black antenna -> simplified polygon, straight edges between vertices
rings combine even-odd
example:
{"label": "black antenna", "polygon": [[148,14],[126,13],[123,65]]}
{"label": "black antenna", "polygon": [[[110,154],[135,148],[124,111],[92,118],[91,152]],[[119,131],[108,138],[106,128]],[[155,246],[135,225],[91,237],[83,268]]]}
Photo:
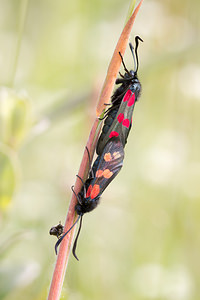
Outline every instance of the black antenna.
{"label": "black antenna", "polygon": [[135,39],[135,51],[136,61],[137,65],[135,73],[137,73],[139,65],[139,63],[137,51],[139,43],[139,39],[142,43],[144,41],[138,36],[136,36]]}
{"label": "black antenna", "polygon": [[135,58],[134,48],[130,42],[129,45],[129,46],[133,56],[134,62],[134,71],[136,74],[137,66]]}
{"label": "black antenna", "polygon": [[80,215],[80,223],[78,231],[74,242],[72,252],[75,258],[79,261],[79,260],[75,252],[76,252],[77,243],[79,235],[81,230],[82,224],[82,219],[83,215]]}
{"label": "black antenna", "polygon": [[79,215],[77,219],[67,232],[65,232],[63,236],[59,239],[55,245],[55,252],[57,256],[57,249],[60,244],[65,236],[68,234],[75,225],[76,223],[77,225],[77,223],[81,217],[81,215]]}
{"label": "black antenna", "polygon": [[129,75],[130,73],[126,67],[121,53],[120,51],[119,54],[121,58],[122,62],[125,72],[127,72]]}

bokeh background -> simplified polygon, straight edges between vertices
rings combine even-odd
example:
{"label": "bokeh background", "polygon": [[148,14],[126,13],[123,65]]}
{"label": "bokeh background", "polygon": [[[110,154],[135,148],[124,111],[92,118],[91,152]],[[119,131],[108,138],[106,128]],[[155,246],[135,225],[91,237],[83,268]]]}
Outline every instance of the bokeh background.
{"label": "bokeh background", "polygon": [[[131,42],[137,34],[145,40],[139,47],[139,77],[143,87],[141,97],[135,108],[132,129],[125,152],[126,156],[123,169],[104,193],[98,208],[84,217],[82,231],[77,250],[80,262],[70,257],[61,299],[78,300],[86,299],[195,300],[200,298],[200,170],[199,146],[200,106],[200,57],[199,53],[200,1],[161,1],[145,0],[132,30]],[[55,260],[54,246],[56,238],[48,235],[49,228],[60,221],[64,222],[71,194],[71,187],[74,183],[91,126],[95,117],[95,107],[115,45],[124,25],[130,1],[110,0],[90,0],[68,1],[27,0],[15,1],[0,1],[0,194],[0,299],[12,300],[17,299],[46,299],[53,271]],[[128,48],[125,54],[125,61],[129,69],[133,67],[132,57]]]}

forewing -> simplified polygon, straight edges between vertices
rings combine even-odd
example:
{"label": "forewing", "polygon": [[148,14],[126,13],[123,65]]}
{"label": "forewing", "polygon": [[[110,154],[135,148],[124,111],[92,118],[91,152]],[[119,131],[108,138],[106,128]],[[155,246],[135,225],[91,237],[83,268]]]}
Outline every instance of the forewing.
{"label": "forewing", "polygon": [[124,151],[123,146],[119,138],[114,137],[109,140],[109,141],[106,145],[101,156],[100,157],[99,163],[95,174],[93,175],[95,176],[92,182],[91,183],[92,187],[98,187],[100,196],[102,193],[111,181],[112,181],[122,168],[124,156]]}
{"label": "forewing", "polygon": [[131,126],[131,121],[134,108],[136,99],[135,93],[130,89],[129,88],[123,98],[116,116],[112,124],[100,145],[98,145],[98,152],[101,153],[106,144],[110,138],[115,137],[119,137],[124,148]]}

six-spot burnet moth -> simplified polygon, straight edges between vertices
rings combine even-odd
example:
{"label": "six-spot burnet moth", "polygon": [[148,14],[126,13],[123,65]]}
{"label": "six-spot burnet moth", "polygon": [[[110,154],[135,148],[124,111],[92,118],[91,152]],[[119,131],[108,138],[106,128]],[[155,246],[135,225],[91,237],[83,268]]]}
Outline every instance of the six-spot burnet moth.
{"label": "six-spot burnet moth", "polygon": [[135,52],[131,42],[129,45],[134,59],[135,69],[129,71],[126,67],[122,57],[120,53],[119,53],[121,57],[123,66],[124,66],[125,74],[123,75],[120,73],[121,78],[116,79],[116,84],[122,84],[116,90],[111,98],[111,102],[112,106],[106,111],[104,119],[106,117],[102,131],[97,144],[96,151],[99,156],[101,154],[108,140],[114,136],[119,136],[124,148],[127,141],[128,136],[132,125],[132,116],[135,104],[138,99],[140,95],[141,89],[141,85],[138,79],[137,74],[138,69],[139,65],[137,51],[139,43],[139,40],[142,41],[141,37],[136,36],[135,41]]}
{"label": "six-spot burnet moth", "polygon": [[110,182],[114,179],[121,169],[123,164],[124,155],[124,151],[122,143],[118,137],[114,137],[109,140],[104,149],[102,155],[98,156],[91,169],[89,177],[83,185],[81,190],[76,196],[78,202],[75,207],[75,210],[78,215],[77,219],[70,229],[65,233],[62,236],[57,242],[55,246],[55,250],[57,254],[57,248],[65,236],[73,227],[80,219],[80,224],[78,232],[74,242],[73,248],[72,252],[75,258],[78,260],[75,252],[78,238],[80,231],[82,223],[82,218],[84,214],[91,211],[96,208],[99,202],[101,195]]}
{"label": "six-spot burnet moth", "polygon": [[136,36],[135,41],[136,45],[134,50],[132,44],[129,44],[134,59],[135,69],[128,71],[124,63],[123,58],[120,54],[125,71],[124,75],[120,74],[121,78],[116,79],[116,84],[121,84],[119,88],[114,93],[111,99],[112,106],[108,109],[105,115],[106,119],[105,118],[103,129],[97,144],[96,151],[98,156],[92,167],[88,178],[85,182],[77,175],[83,184],[81,191],[77,195],[72,188],[72,189],[76,196],[78,202],[74,209],[78,215],[77,219],[68,231],[64,233],[61,228],[62,225],[60,224],[51,228],[50,234],[55,235],[59,238],[55,246],[55,251],[57,255],[57,248],[64,238],[80,219],[79,228],[74,243],[72,251],[74,257],[78,260],[76,253],[76,246],[82,224],[82,218],[84,214],[93,210],[98,205],[101,194],[122,168],[124,156],[124,148],[131,128],[132,122],[131,120],[135,103],[140,95],[141,85],[137,77],[138,65],[139,67],[137,51],[139,42],[143,40],[140,37]]}

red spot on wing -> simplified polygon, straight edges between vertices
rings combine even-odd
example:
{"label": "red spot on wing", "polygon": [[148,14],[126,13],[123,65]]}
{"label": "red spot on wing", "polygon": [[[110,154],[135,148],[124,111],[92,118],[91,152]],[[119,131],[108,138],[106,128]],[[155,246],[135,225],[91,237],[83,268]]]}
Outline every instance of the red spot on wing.
{"label": "red spot on wing", "polygon": [[117,152],[113,152],[113,158],[116,159],[121,157],[121,155],[119,151],[115,151]]}
{"label": "red spot on wing", "polygon": [[109,138],[116,137],[120,136],[119,135],[119,133],[115,131],[111,131],[110,136],[109,134]]}
{"label": "red spot on wing", "polygon": [[92,186],[91,184],[88,188],[88,189],[86,193],[86,198],[90,197],[90,195],[92,190]]}
{"label": "red spot on wing", "polygon": [[109,169],[105,169],[103,173],[104,178],[108,179],[113,175],[113,171],[112,173]]}
{"label": "red spot on wing", "polygon": [[97,176],[95,177],[102,177],[103,175],[103,170],[97,170],[95,175]]}
{"label": "red spot on wing", "polygon": [[132,93],[133,92],[129,89],[126,93],[123,99],[123,103],[124,102],[128,101]]}
{"label": "red spot on wing", "polygon": [[129,128],[130,123],[129,119],[124,119],[122,123],[123,125],[124,126],[128,128]]}
{"label": "red spot on wing", "polygon": [[124,118],[124,114],[122,113],[120,113],[117,118],[118,122],[121,123],[122,122]]}
{"label": "red spot on wing", "polygon": [[105,153],[104,158],[105,161],[107,162],[111,161],[112,158],[111,153],[107,152],[109,153]]}
{"label": "red spot on wing", "polygon": [[93,199],[99,195],[100,190],[100,186],[97,184],[95,184],[92,189],[90,196],[91,199]]}
{"label": "red spot on wing", "polygon": [[134,105],[135,101],[135,94],[133,93],[129,100],[128,101],[127,107],[128,106],[129,107],[133,105]]}

